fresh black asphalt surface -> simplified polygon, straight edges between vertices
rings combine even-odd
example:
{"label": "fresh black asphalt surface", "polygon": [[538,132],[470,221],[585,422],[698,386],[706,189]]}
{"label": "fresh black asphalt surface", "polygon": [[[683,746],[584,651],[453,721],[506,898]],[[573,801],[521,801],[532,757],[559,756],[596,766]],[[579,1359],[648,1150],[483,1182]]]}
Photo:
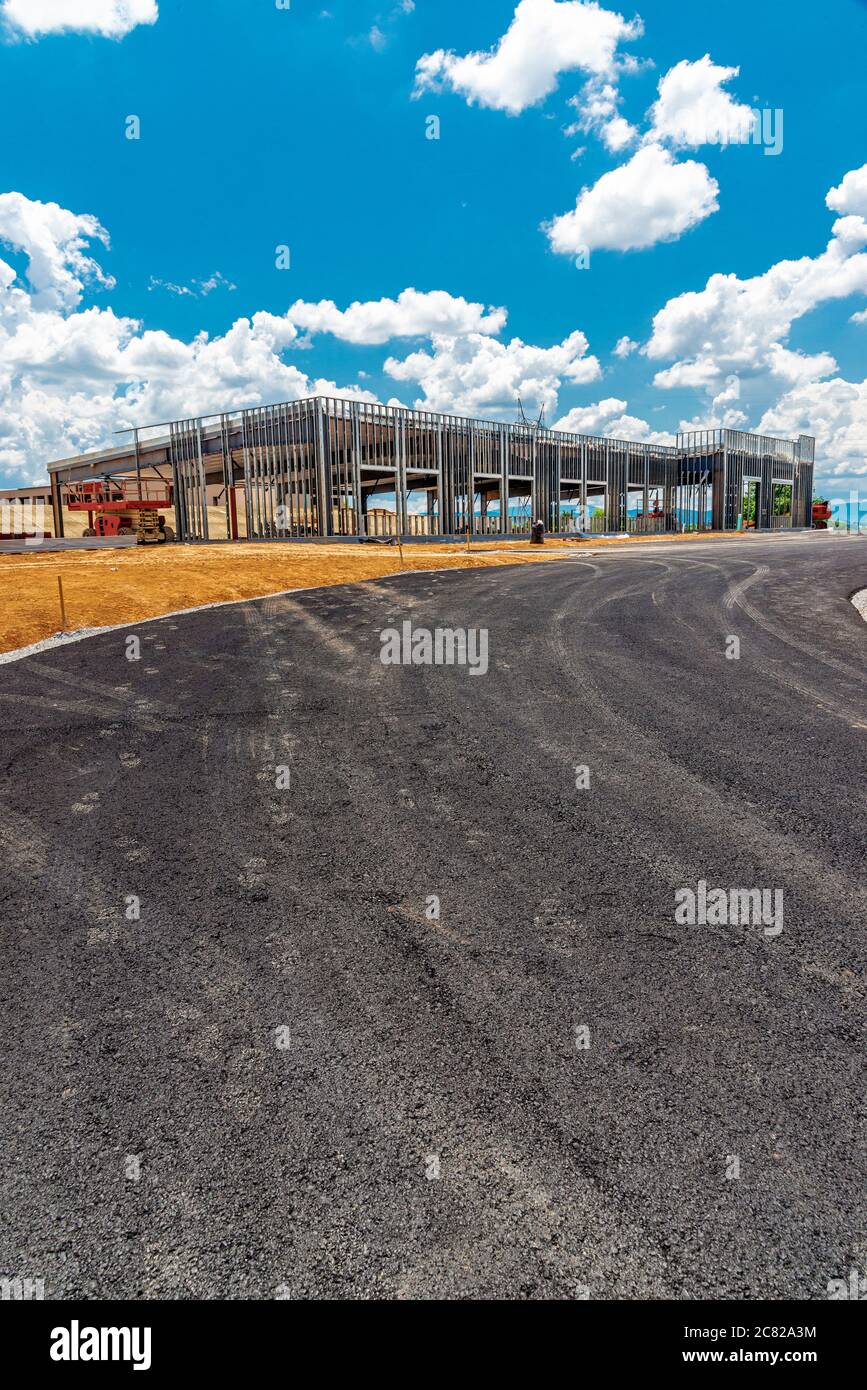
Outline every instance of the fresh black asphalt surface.
{"label": "fresh black asphalt surface", "polygon": [[[416,575],[261,600],[148,623],[0,666],[0,871],[2,1102],[0,1275],[44,1278],[46,1297],[826,1298],[828,1281],[865,1267],[864,1033],[867,810],[867,626],[847,599],[867,582],[865,542],[812,535],[598,549],[586,546],[561,564]],[[407,618],[416,626],[488,629],[490,669],[382,665],[379,633]],[[675,924],[674,891],[704,879],[711,886],[784,889],[784,929]],[[141,637],[141,661],[126,660],[129,634]],[[590,789],[576,789],[577,765],[590,767]],[[726,659],[727,637],[740,637],[740,660]]]}

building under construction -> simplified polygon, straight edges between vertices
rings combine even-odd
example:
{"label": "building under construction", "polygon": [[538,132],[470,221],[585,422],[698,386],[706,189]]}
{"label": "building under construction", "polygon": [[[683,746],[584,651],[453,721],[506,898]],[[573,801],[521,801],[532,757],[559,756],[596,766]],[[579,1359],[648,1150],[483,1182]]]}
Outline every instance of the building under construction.
{"label": "building under construction", "polygon": [[55,535],[64,535],[64,509],[90,501],[98,513],[101,496],[144,498],[155,486],[171,504],[169,535],[188,542],[369,537],[391,534],[412,537],[508,536],[524,532],[539,518],[550,533],[736,529],[741,523],[763,529],[810,526],[815,441],[806,435],[793,442],[726,429],[684,433],[670,446],[566,433],[527,423],[506,424],[344,399],[318,397],[131,430],[119,447],[52,463],[49,468]]}

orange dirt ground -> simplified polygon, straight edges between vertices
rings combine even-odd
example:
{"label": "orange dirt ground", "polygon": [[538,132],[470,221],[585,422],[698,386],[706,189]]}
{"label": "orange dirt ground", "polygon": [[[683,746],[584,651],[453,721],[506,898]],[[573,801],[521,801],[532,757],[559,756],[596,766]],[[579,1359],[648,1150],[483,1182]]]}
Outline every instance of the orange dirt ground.
{"label": "orange dirt ground", "polygon": [[[598,538],[588,542],[563,544],[549,539],[543,548],[531,547],[526,540],[488,543],[403,545],[402,557],[396,546],[237,543],[205,545],[162,545],[103,551],[70,551],[58,553],[0,554],[0,652],[33,644],[62,630],[57,577],[62,577],[67,631],[126,623],[208,603],[251,598],[290,589],[340,584],[383,577],[403,571],[495,566],[573,559],[611,544],[654,544],[654,540],[619,540]],[[689,540],[693,537],[658,537],[658,541]]]}

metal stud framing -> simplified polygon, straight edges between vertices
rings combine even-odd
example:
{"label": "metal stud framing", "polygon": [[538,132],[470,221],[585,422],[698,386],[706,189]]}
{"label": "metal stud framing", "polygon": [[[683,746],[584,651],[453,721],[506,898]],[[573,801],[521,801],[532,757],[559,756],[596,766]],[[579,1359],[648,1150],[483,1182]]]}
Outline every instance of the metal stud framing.
{"label": "metal stud framing", "polygon": [[[714,529],[734,528],[742,512],[745,479],[758,483],[757,526],[781,524],[774,514],[775,487],[791,486],[792,504],[784,524],[809,526],[815,443],[808,435],[791,442],[727,429],[686,432],[671,446],[565,433],[523,423],[513,425],[355,400],[319,397],[170,423],[168,440],[140,442],[144,467],[150,454],[172,465],[177,535],[183,541],[209,540],[208,503],[224,498],[227,536],[239,538],[238,505],[241,500],[247,539],[297,539],[391,533],[460,536],[467,534],[507,535],[526,530],[537,517],[554,533],[574,530],[576,504],[586,518],[588,498],[600,499],[603,511],[593,518],[592,529],[679,530],[685,525]],[[383,493],[394,498],[393,509],[375,507]],[[641,517],[629,503],[638,493]]]}
{"label": "metal stud framing", "polygon": [[742,515],[745,481],[758,483],[757,528],[766,529],[774,525],[774,498],[776,485],[792,485],[791,526],[798,527],[810,526],[814,461],[814,439],[803,435],[796,442],[727,429],[686,433],[678,435],[677,444],[681,457],[682,483],[695,488],[697,478],[706,475],[712,489],[711,524],[714,529],[734,529]]}
{"label": "metal stud framing", "polygon": [[181,420],[170,425],[170,442],[169,455],[173,473],[177,534],[179,541],[209,540],[204,461],[202,453],[202,429],[201,420]]}

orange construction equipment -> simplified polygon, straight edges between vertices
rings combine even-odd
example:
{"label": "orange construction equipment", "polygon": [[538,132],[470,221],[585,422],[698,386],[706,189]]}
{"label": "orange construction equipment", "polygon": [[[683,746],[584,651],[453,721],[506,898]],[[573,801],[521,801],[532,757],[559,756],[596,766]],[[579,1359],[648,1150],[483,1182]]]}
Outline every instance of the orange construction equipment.
{"label": "orange construction equipment", "polygon": [[172,486],[160,479],[143,479],[101,480],[68,484],[66,504],[71,511],[88,511],[88,524],[83,534],[89,537],[110,537],[136,534],[140,545],[154,540],[161,543],[174,539],[174,531],[165,525],[165,517],[159,514],[160,507],[172,507]]}

